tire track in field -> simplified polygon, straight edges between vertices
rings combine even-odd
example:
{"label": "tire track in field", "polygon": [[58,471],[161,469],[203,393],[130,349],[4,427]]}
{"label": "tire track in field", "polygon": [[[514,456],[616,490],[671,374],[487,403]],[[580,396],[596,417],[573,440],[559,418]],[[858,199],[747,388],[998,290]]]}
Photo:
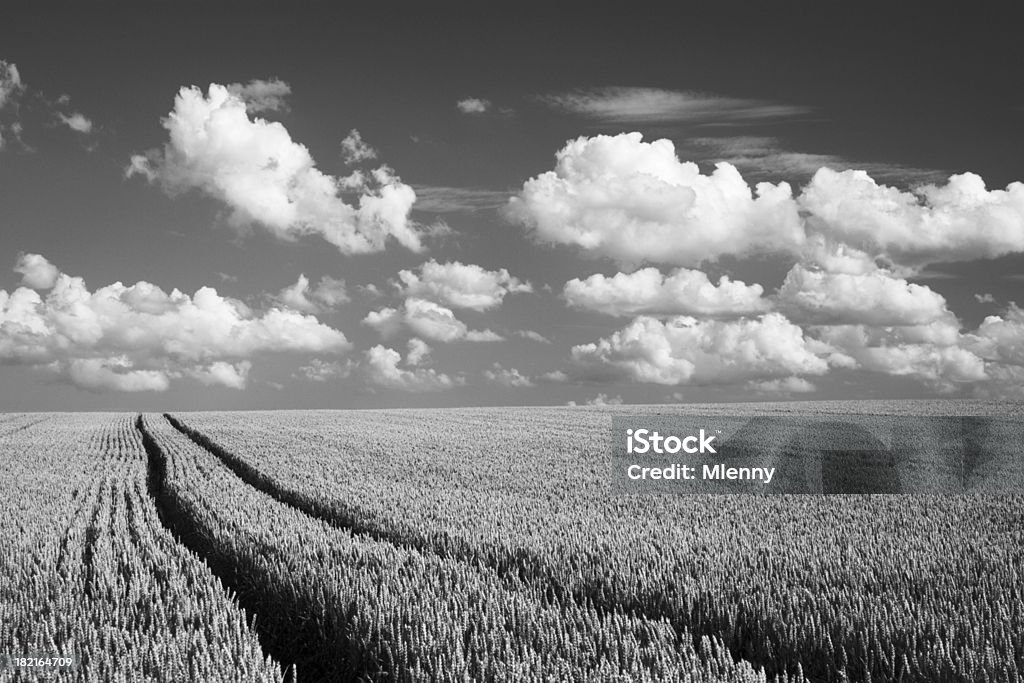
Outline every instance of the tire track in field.
{"label": "tire track in field", "polygon": [[248,622],[254,627],[264,656],[269,656],[282,665],[285,683],[296,683],[296,651],[283,645],[274,631],[266,626],[267,620],[260,618],[259,603],[239,580],[234,567],[218,560],[205,546],[200,535],[189,523],[188,516],[175,499],[167,492],[165,487],[167,464],[166,456],[150,433],[145,429],[141,414],[136,419],[135,426],[139,433],[147,456],[147,492],[153,501],[160,523],[178,543],[201,559],[235,599],[244,611]]}
{"label": "tire track in field", "polygon": [[[305,515],[351,534],[476,566],[482,564],[504,581],[529,585],[537,589],[534,596],[544,604],[558,607],[569,601],[590,606],[602,615],[617,613],[655,621],[666,619],[673,628],[679,641],[689,637],[696,648],[704,637],[718,637],[736,660],[745,660],[771,677],[783,677],[801,670],[811,681],[842,681],[832,662],[825,663],[819,653],[802,652],[786,641],[784,631],[771,621],[743,606],[733,612],[731,618],[700,597],[688,601],[687,616],[717,614],[717,618],[701,623],[677,614],[672,609],[653,607],[641,596],[610,594],[600,580],[586,582],[574,590],[567,589],[546,561],[527,549],[503,550],[493,546],[474,548],[469,542],[451,535],[428,537],[407,529],[383,530],[366,521],[367,515],[356,506],[337,501],[325,505],[283,485],[198,431],[165,412],[162,416],[178,431],[222,462],[246,484]],[[496,561],[489,550],[507,556]],[[763,638],[769,634],[772,640],[766,647]]]}

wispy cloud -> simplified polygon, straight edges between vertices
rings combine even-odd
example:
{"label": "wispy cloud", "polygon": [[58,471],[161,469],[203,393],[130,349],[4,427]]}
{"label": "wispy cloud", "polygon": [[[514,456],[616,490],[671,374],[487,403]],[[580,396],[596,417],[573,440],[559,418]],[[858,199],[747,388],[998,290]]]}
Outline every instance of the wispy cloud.
{"label": "wispy cloud", "polygon": [[0,59],[0,149],[12,141],[25,150],[33,149],[23,138],[25,119],[33,119],[35,124],[44,126],[61,125],[83,136],[90,136],[94,131],[94,124],[92,120],[80,112],[72,109],[70,97],[63,95],[54,100],[37,90],[27,86],[23,80],[17,66],[13,63]]}
{"label": "wispy cloud", "polygon": [[598,89],[580,90],[539,96],[540,100],[552,108],[608,123],[670,123],[674,122],[729,123],[787,119],[808,115],[812,110],[806,107],[781,104],[763,100],[728,97],[714,94],[639,87],[607,87]]}
{"label": "wispy cloud", "polygon": [[756,136],[691,137],[685,141],[685,155],[701,161],[728,162],[740,169],[751,179],[781,178],[799,181],[808,180],[819,168],[826,167],[839,171],[853,169],[866,171],[873,177],[883,181],[910,185],[939,182],[948,177],[948,173],[939,170],[922,168],[892,163],[859,161],[836,155],[799,152],[788,149],[776,138]]}
{"label": "wispy cloud", "polygon": [[483,188],[465,188],[445,186],[417,185],[412,185],[417,197],[413,209],[435,213],[446,213],[469,212],[481,210],[494,209],[504,206],[513,192],[509,191]]}

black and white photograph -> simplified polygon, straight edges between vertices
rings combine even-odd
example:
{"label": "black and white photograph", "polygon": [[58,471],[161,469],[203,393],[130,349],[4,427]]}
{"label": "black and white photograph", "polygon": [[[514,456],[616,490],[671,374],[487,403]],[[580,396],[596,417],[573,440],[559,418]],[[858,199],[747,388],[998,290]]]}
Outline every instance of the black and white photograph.
{"label": "black and white photograph", "polygon": [[380,3],[13,0],[0,8],[0,682],[324,683],[365,681],[427,683],[1024,683],[1024,40],[1011,3],[841,2],[467,2]]}

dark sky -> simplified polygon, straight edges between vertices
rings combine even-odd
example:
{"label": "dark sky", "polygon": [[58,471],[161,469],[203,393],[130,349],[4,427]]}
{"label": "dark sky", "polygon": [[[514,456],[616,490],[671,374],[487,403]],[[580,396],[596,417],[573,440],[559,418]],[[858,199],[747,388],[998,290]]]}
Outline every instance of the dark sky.
{"label": "dark sky", "polygon": [[[1024,43],[1006,5],[911,3],[709,3],[667,11],[640,3],[429,3],[351,8],[339,3],[305,3],[297,11],[280,3],[33,3],[5,3],[0,28],[0,60],[17,68],[21,89],[0,108],[0,261],[11,269],[23,254],[39,254],[67,275],[83,277],[88,291],[143,281],[190,296],[205,285],[250,307],[241,317],[258,321],[300,276],[344,279],[349,299],[302,312],[347,337],[347,348],[324,353],[277,339],[237,348],[210,341],[192,356],[159,341],[128,342],[125,330],[145,323],[105,320],[102,340],[76,338],[59,325],[70,304],[47,303],[45,288],[35,312],[51,326],[31,332],[9,311],[0,323],[0,410],[345,407],[586,402],[599,396],[633,402],[955,395],[1009,397],[1021,366],[1012,301],[1022,302],[1021,202],[997,209],[1006,245],[972,250],[954,239],[942,258],[895,252],[892,244],[872,254],[916,303],[928,297],[914,283],[941,297],[964,338],[936,345],[908,334],[882,343],[895,355],[838,348],[853,361],[829,360],[829,370],[741,354],[709,359],[720,342],[709,341],[697,364],[718,369],[683,377],[642,338],[637,348],[572,352],[634,324],[636,317],[570,304],[563,291],[567,281],[655,266],[665,277],[681,267],[760,284],[769,300],[801,255],[746,252],[690,261],[651,254],[629,264],[610,251],[539,238],[544,229],[496,208],[523,191],[525,182],[555,168],[555,153],[571,139],[640,131],[646,141],[669,138],[680,160],[697,162],[706,175],[717,161],[733,162],[749,183],[789,181],[796,197],[819,166],[861,170],[898,192],[970,171],[994,191],[1024,178]],[[450,234],[425,238],[421,252],[389,240],[384,250],[349,254],[298,223],[277,230],[232,216],[239,208],[215,178],[231,177],[231,158],[173,164],[163,123],[182,87],[249,83],[255,79],[287,83],[286,106],[248,114],[280,123],[327,177],[350,174],[339,144],[355,128],[378,155],[365,169],[384,163],[417,193],[410,217],[422,231],[443,221]],[[492,330],[503,342],[443,341],[408,323],[388,335],[363,322],[370,312],[409,306],[395,284],[400,270],[416,271],[430,260],[475,265],[529,282],[532,292],[508,291],[500,305],[474,308],[424,294],[472,330]],[[827,324],[868,324],[867,337],[894,325],[863,313],[826,319]],[[156,180],[125,174],[132,156],[152,150]],[[367,355],[378,344],[403,356],[388,377]],[[813,315],[805,318],[773,302],[808,338],[825,339]],[[432,353],[419,363],[407,357],[410,338],[425,338]],[[977,329],[985,317],[998,315],[1007,325],[986,337]],[[10,294],[22,285],[22,273],[6,270],[0,288]],[[706,316],[713,324],[733,325],[758,316],[731,314]],[[333,366],[314,381],[303,370],[316,358]],[[649,311],[657,321],[688,310],[684,303]],[[89,120],[87,132],[61,122],[75,112]],[[481,113],[458,109],[469,97],[487,101]],[[621,198],[645,221],[654,210]],[[229,381],[215,379],[217,362],[230,364]],[[961,353],[971,353],[985,369],[968,370]],[[667,112],[658,102],[696,102]],[[671,353],[692,360],[685,341]],[[519,336],[530,329],[553,343]],[[907,312],[909,326],[927,317]],[[971,213],[961,231],[982,220]]]}

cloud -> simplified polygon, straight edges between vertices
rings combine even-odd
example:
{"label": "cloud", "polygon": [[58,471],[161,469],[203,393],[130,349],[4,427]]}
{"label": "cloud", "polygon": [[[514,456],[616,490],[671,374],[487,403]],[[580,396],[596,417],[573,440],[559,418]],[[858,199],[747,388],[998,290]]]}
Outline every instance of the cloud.
{"label": "cloud", "polygon": [[403,322],[416,334],[427,339],[442,342],[449,342],[464,338],[468,331],[466,325],[457,319],[452,311],[433,302],[421,299],[412,298],[405,301],[404,308],[404,315]]}
{"label": "cloud", "polygon": [[249,372],[252,366],[251,361],[243,361],[233,364],[222,361],[216,361],[207,367],[187,370],[186,374],[204,385],[218,385],[242,391],[246,386]]}
{"label": "cloud", "polygon": [[428,359],[431,352],[431,347],[418,338],[413,338],[408,341],[408,351],[406,359],[407,364],[413,366],[421,365]]}
{"label": "cloud", "polygon": [[1003,315],[986,316],[969,341],[973,349],[986,359],[998,362],[1024,366],[1024,310],[1012,302]]}
{"label": "cloud", "polygon": [[60,113],[58,115],[61,121],[70,129],[79,133],[86,134],[90,134],[93,130],[93,122],[86,116],[78,112],[74,112],[69,115]]}
{"label": "cloud", "polygon": [[490,330],[471,330],[448,308],[428,300],[412,297],[405,300],[401,309],[387,308],[370,312],[362,322],[375,329],[386,339],[394,335],[404,326],[417,336],[436,342],[451,342],[461,340],[475,342],[487,342],[502,341],[504,338]]}
{"label": "cloud", "polygon": [[331,379],[346,377],[350,374],[352,367],[351,361],[348,361],[344,364],[338,361],[328,361],[314,357],[308,364],[299,367],[295,376],[313,382],[325,382]]}
{"label": "cloud", "polygon": [[539,242],[573,245],[590,254],[607,257],[629,267],[645,262],[692,266],[728,255],[744,256],[772,252],[791,252],[799,248],[806,237],[788,184],[759,183],[753,193],[734,166],[719,163],[712,175],[703,175],[695,163],[678,161],[672,141],[664,139],[644,143],[640,132],[612,136],[581,137],[570,142],[556,154],[556,168],[526,181],[519,195],[511,199],[506,212],[513,219],[525,225]]}
{"label": "cloud", "polygon": [[343,333],[299,312],[275,307],[258,315],[240,301],[220,296],[214,288],[202,287],[191,297],[176,289],[169,294],[157,286],[143,281],[127,286],[118,282],[90,292],[83,279],[59,272],[53,279],[43,256],[28,254],[18,260],[24,277],[45,292],[22,286],[10,293],[0,290],[0,363],[17,364],[57,371],[77,385],[92,390],[106,389],[131,391],[167,389],[168,380],[184,376],[231,386],[243,383],[253,357],[269,353],[342,353],[350,347]]}
{"label": "cloud", "polygon": [[8,62],[4,60],[0,60],[0,109],[4,108],[14,100],[14,99],[24,88],[17,66],[13,63]]}
{"label": "cloud", "polygon": [[21,254],[13,270],[22,275],[22,284],[32,289],[39,290],[47,290],[53,288],[59,275],[59,270],[43,256],[38,254]]}
{"label": "cloud", "polygon": [[966,347],[957,322],[953,320],[940,320],[924,325],[874,327],[861,324],[817,327],[810,330],[819,340],[836,349],[836,356],[845,358],[847,367],[890,375],[911,377],[939,391],[949,392],[966,383],[980,382],[987,379],[984,360]]}
{"label": "cloud", "polygon": [[475,342],[498,342],[505,341],[505,337],[489,329],[483,330],[470,330],[466,332],[465,339],[466,341]]}
{"label": "cloud", "polygon": [[777,297],[780,308],[792,319],[815,324],[862,324],[878,326],[894,325],[905,326],[921,325],[953,317],[944,298],[925,285],[913,284],[885,269],[876,268],[864,273],[831,272],[798,264],[789,271]]}
{"label": "cloud", "polygon": [[564,383],[569,381],[570,379],[569,375],[565,372],[561,370],[557,370],[542,374],[540,377],[541,381],[553,383]]}
{"label": "cloud", "polygon": [[681,314],[703,316],[748,315],[766,311],[769,303],[762,298],[763,288],[758,284],[747,285],[741,281],[733,281],[723,275],[716,285],[711,283],[706,274],[700,271],[682,268],[665,277],[657,268],[649,267],[628,274],[620,272],[610,278],[600,274],[593,275],[584,280],[574,279],[565,284],[563,295],[570,306],[617,316],[629,316],[641,313],[652,314]]}
{"label": "cloud", "polygon": [[306,313],[316,313],[333,308],[349,301],[344,281],[327,276],[322,277],[314,288],[310,286],[310,280],[302,273],[296,283],[281,290],[275,299],[289,308]]}
{"label": "cloud", "polygon": [[378,154],[376,150],[363,140],[360,133],[357,129],[353,128],[347,136],[341,141],[342,155],[346,164],[354,164],[376,159]]}
{"label": "cloud", "polygon": [[1024,399],[1024,310],[1012,302],[1002,315],[987,316],[973,334],[965,335],[963,346],[984,360],[988,382],[977,386],[975,393],[982,398]]}
{"label": "cloud", "polygon": [[402,325],[402,312],[395,308],[387,307],[376,311],[370,311],[363,320],[362,323],[376,330],[385,339],[389,338],[398,332]]}
{"label": "cloud", "polygon": [[488,382],[514,388],[530,387],[534,386],[533,381],[528,377],[521,374],[520,371],[514,368],[505,368],[499,363],[494,363],[490,369],[484,371],[484,376]]}
{"label": "cloud", "polygon": [[533,292],[530,284],[510,275],[506,269],[488,270],[473,264],[463,264],[457,261],[442,264],[432,260],[421,265],[418,272],[403,270],[399,272],[402,295],[409,297],[417,297],[460,308],[482,311],[500,306],[508,293]]}
{"label": "cloud", "polygon": [[279,79],[274,78],[269,80],[254,79],[245,84],[233,83],[226,86],[227,91],[244,102],[248,111],[254,113],[287,111],[287,98],[292,92],[289,84]]}
{"label": "cloud", "polygon": [[818,170],[798,199],[801,209],[809,214],[807,220],[808,229],[860,249],[872,256],[881,256],[901,265],[920,266],[931,263],[991,258],[1024,251],[1024,183],[1012,183],[1004,190],[987,190],[982,178],[972,173],[952,175],[945,185],[925,185],[910,193],[879,184],[865,172],[851,170],[839,172],[824,168]]}
{"label": "cloud", "polygon": [[486,99],[471,97],[457,101],[456,106],[459,111],[464,114],[482,114],[487,112],[492,106],[490,101]]}
{"label": "cloud", "polygon": [[679,317],[663,321],[647,316],[638,317],[623,329],[597,342],[573,347],[572,356],[583,377],[602,379],[627,378],[635,381],[668,385],[719,384],[802,375],[824,375],[830,367],[825,357],[830,348],[805,336],[803,330],[778,313],[769,313],[759,318],[733,321],[701,320],[690,317]]}
{"label": "cloud", "polygon": [[519,330],[514,333],[520,337],[545,344],[552,344],[551,340],[537,332],[532,330]]}
{"label": "cloud", "polygon": [[25,123],[42,124],[47,127],[62,125],[79,134],[90,137],[95,127],[92,120],[84,114],[71,108],[71,98],[65,94],[55,100],[35,89],[30,89],[22,79],[19,69],[14,63],[0,60],[0,150],[12,141],[18,143],[23,149],[31,151],[31,147],[24,142]]}
{"label": "cloud", "polygon": [[102,359],[98,358],[84,358],[82,359],[73,359],[66,364],[66,374],[71,383],[80,388],[95,392],[116,391],[120,392],[165,391],[169,388],[169,380],[166,372],[153,370],[132,370],[130,362],[123,358]]}
{"label": "cloud", "polygon": [[791,118],[808,114],[811,110],[805,107],[778,104],[760,100],[734,98],[702,93],[638,87],[607,87],[590,90],[581,90],[539,97],[542,102],[553,108],[608,124],[703,123],[751,123]]}
{"label": "cloud", "polygon": [[618,395],[611,397],[604,393],[599,393],[597,396],[586,401],[586,405],[597,406],[604,406],[621,405],[623,402],[622,397]]}
{"label": "cloud", "polygon": [[789,377],[771,380],[748,382],[747,389],[760,393],[779,394],[810,393],[816,391],[815,385],[803,378],[797,377]]}
{"label": "cloud", "polygon": [[18,114],[19,104],[25,89],[21,79],[20,73],[16,65],[0,59],[0,150],[5,146],[10,138],[20,142],[22,127]]}
{"label": "cloud", "polygon": [[470,212],[495,209],[505,206],[511,193],[510,191],[481,188],[422,185],[412,185],[417,197],[414,209],[434,213],[447,213]]}
{"label": "cloud", "polygon": [[454,378],[430,368],[419,367],[412,369],[398,367],[402,357],[397,351],[377,344],[365,352],[365,374],[368,382],[377,386],[411,392],[425,392],[445,390],[465,383],[461,378]]}
{"label": "cloud", "polygon": [[752,178],[781,178],[806,182],[822,167],[840,170],[855,168],[864,170],[876,178],[905,184],[909,183],[936,182],[945,178],[941,171],[888,163],[853,161],[836,155],[798,152],[788,149],[777,138],[757,136],[711,137],[687,138],[684,144],[701,160],[730,163]]}
{"label": "cloud", "polygon": [[508,217],[523,224],[539,242],[574,245],[588,255],[606,257],[632,268],[646,262],[695,267],[725,256],[743,258],[778,252],[799,258],[808,244],[819,240],[856,249],[870,259],[879,259],[904,275],[934,263],[994,258],[1024,251],[1024,183],[1012,183],[1003,190],[987,190],[983,179],[972,173],[951,175],[945,184],[928,184],[906,191],[880,184],[865,171],[819,168],[796,198],[787,184],[757,183],[754,192],[733,165],[720,161],[711,175],[703,175],[695,164],[678,160],[671,140],[644,142],[639,132],[609,136],[579,137],[557,152],[555,169],[529,179],[505,209]]}
{"label": "cloud", "polygon": [[975,300],[979,303],[985,304],[986,303],[993,304],[997,303],[995,297],[990,293],[975,293],[974,296]]}
{"label": "cloud", "polygon": [[[126,175],[141,175],[173,194],[195,188],[224,203],[230,212],[230,221],[236,225],[258,224],[281,239],[291,240],[307,234],[317,234],[347,254],[382,251],[390,238],[412,251],[422,250],[421,238],[408,216],[416,196],[412,188],[400,181],[388,167],[382,166],[368,175],[338,179],[317,169],[307,148],[293,140],[283,124],[249,116],[246,102],[223,85],[211,84],[206,95],[196,87],[183,87],[175,98],[174,109],[162,122],[170,137],[163,149],[133,156]],[[338,193],[348,187],[363,192],[355,204],[348,204]]]}

